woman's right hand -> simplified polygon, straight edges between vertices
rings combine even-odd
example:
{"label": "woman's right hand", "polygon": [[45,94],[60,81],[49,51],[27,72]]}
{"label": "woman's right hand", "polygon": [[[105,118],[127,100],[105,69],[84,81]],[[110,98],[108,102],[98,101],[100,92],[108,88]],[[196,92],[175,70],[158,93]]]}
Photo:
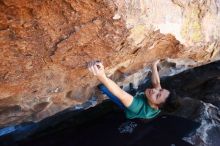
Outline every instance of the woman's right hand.
{"label": "woman's right hand", "polygon": [[89,71],[93,73],[93,75],[97,76],[98,79],[103,78],[107,77],[106,76],[103,64],[99,61],[92,61],[88,63],[88,67]]}
{"label": "woman's right hand", "polygon": [[155,66],[157,66],[160,61],[160,59],[156,59],[158,60],[153,61],[152,65]]}

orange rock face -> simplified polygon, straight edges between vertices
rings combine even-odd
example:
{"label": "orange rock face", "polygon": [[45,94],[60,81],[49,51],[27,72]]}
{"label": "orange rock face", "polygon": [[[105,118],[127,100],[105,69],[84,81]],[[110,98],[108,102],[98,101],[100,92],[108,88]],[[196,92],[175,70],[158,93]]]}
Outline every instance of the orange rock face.
{"label": "orange rock face", "polygon": [[[217,34],[215,34],[215,41],[205,42],[205,41],[191,38],[190,45],[184,46],[185,42],[180,42],[175,34],[163,34],[157,29],[149,27],[152,24],[160,24],[163,14],[160,18],[155,16],[155,21],[147,21],[146,17],[152,20],[154,14],[147,12],[153,7],[141,7],[147,5],[143,2],[139,6],[134,3],[127,3],[124,1],[92,0],[88,1],[64,0],[39,1],[29,0],[2,0],[0,3],[0,106],[0,126],[18,123],[25,121],[37,121],[56,113],[68,107],[84,102],[94,94],[94,86],[99,82],[87,71],[86,66],[89,61],[98,59],[102,61],[106,68],[106,73],[110,76],[118,71],[122,73],[131,74],[148,65],[157,58],[161,59],[168,58],[191,58],[205,63],[218,53],[219,43]],[[185,36],[187,36],[188,28],[187,30],[188,20],[184,21]],[[178,6],[173,4],[172,9],[180,9]],[[198,45],[198,41],[206,43]],[[185,13],[184,19],[189,16]]]}

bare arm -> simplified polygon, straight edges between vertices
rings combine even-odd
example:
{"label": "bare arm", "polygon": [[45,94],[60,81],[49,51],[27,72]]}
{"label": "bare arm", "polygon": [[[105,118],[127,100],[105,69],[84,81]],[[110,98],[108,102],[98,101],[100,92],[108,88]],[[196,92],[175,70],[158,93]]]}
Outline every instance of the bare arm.
{"label": "bare arm", "polygon": [[133,98],[133,96],[132,96],[123,90],[113,81],[107,77],[103,77],[105,78],[98,78],[110,91],[112,93],[117,97],[118,97],[121,102],[127,107],[130,105],[131,105]]}
{"label": "bare arm", "polygon": [[117,97],[118,97],[121,102],[127,107],[132,103],[133,98],[134,97],[123,90],[113,81],[106,76],[104,71],[104,67],[101,62],[91,62],[89,65],[89,69],[99,80],[101,82],[109,89],[109,91]]}
{"label": "bare arm", "polygon": [[153,87],[156,88],[161,88],[160,81],[160,79],[159,74],[157,69],[157,65],[159,62],[159,60],[155,61],[152,65],[152,74],[151,78]]}

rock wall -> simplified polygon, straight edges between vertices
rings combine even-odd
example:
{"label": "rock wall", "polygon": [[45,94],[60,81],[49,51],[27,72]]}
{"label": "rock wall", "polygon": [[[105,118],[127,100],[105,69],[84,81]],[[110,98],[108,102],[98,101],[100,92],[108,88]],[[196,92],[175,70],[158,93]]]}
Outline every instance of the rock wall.
{"label": "rock wall", "polygon": [[0,126],[18,123],[25,121],[33,121],[40,120],[66,108],[84,102],[96,94],[94,88],[98,81],[90,74],[86,68],[87,63],[92,60],[97,59],[101,60],[105,66],[107,75],[119,81],[122,77],[132,74],[148,65],[157,58],[162,59],[168,58],[179,59],[191,59],[197,61],[197,65],[203,64],[211,61],[219,59],[220,33],[220,17],[219,13],[220,1],[208,0],[198,1],[190,0],[184,1],[178,0],[158,1],[142,0],[138,1],[114,0],[92,0],[88,1],[78,0],[51,0],[45,1],[23,0],[0,0],[0,47],[1,51],[0,56]]}

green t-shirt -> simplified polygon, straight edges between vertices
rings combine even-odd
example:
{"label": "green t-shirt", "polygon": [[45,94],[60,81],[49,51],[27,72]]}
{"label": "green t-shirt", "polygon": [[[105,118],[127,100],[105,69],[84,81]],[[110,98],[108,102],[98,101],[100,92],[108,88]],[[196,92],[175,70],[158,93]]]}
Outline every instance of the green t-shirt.
{"label": "green t-shirt", "polygon": [[141,93],[136,94],[134,97],[132,102],[130,106],[125,109],[125,113],[127,118],[129,119],[138,118],[150,119],[155,117],[156,116],[160,113],[160,110],[155,109],[151,107],[148,103],[148,101],[144,93],[145,92],[141,92]]}

